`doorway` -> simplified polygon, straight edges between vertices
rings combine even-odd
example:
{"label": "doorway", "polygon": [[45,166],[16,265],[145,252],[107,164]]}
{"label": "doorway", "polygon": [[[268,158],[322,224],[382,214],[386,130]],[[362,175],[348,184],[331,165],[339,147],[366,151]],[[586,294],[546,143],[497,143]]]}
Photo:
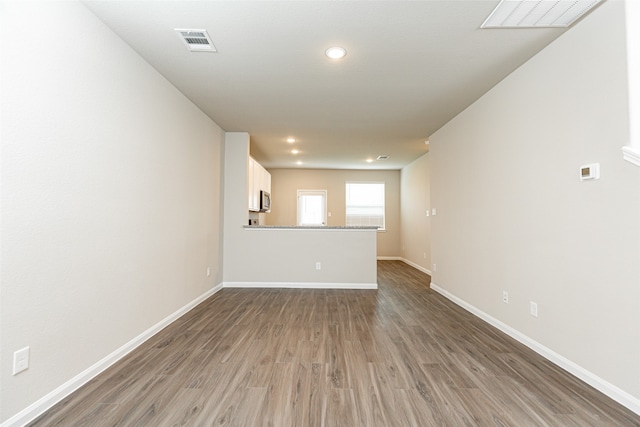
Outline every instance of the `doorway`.
{"label": "doorway", "polygon": [[297,226],[326,226],[327,211],[326,206],[327,190],[297,190]]}

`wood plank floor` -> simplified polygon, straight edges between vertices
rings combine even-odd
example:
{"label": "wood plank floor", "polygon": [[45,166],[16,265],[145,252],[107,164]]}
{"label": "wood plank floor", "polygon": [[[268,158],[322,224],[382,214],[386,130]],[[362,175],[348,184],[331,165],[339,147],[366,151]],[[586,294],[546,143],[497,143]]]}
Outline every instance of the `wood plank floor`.
{"label": "wood plank floor", "polygon": [[640,426],[640,417],[573,377],[429,289],[429,277],[399,261],[378,262],[378,290],[223,289],[33,422],[33,426],[478,426]]}

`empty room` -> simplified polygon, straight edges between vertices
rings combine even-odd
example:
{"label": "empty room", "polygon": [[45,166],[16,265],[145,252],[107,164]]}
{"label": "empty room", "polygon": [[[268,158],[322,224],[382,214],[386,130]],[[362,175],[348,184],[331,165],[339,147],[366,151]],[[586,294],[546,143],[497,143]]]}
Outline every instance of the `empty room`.
{"label": "empty room", "polygon": [[640,2],[624,0],[250,1],[0,0],[1,213],[0,230],[0,426],[210,426],[640,426]]}

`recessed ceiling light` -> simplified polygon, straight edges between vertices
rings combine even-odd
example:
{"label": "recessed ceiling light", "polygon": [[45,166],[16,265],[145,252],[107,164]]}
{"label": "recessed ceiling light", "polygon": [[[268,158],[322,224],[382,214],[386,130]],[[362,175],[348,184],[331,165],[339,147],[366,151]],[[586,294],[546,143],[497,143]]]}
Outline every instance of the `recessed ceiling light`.
{"label": "recessed ceiling light", "polygon": [[373,159],[371,158],[369,158],[367,159],[366,160],[367,163],[372,163],[373,161]]}
{"label": "recessed ceiling light", "polygon": [[424,143],[424,144],[429,145],[430,141],[429,140],[425,140]]}
{"label": "recessed ceiling light", "polygon": [[330,58],[333,59],[340,59],[346,56],[347,52],[345,48],[341,47],[330,47],[325,51],[325,55]]}
{"label": "recessed ceiling light", "polygon": [[292,137],[290,137],[285,140],[289,143],[293,143],[296,142],[296,139]]}
{"label": "recessed ceiling light", "polygon": [[298,154],[299,152],[300,151],[296,149],[292,149],[291,152],[293,154]]}
{"label": "recessed ceiling light", "polygon": [[304,163],[301,161],[297,161],[296,163],[297,165],[301,165]]}

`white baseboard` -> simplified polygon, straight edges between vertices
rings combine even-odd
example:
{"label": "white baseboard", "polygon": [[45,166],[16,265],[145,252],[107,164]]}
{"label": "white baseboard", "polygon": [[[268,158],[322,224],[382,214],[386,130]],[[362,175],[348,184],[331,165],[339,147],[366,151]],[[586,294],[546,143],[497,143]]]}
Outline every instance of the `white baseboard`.
{"label": "white baseboard", "polygon": [[404,258],[401,258],[400,260],[416,269],[417,269],[431,276],[432,274],[430,270],[423,267],[415,263]]}
{"label": "white baseboard", "polygon": [[401,257],[393,256],[377,256],[377,260],[402,260],[402,258]]}
{"label": "white baseboard", "polygon": [[14,427],[23,426],[34,420],[56,404],[104,371],[170,324],[212,295],[222,289],[222,284],[219,284],[154,325],[104,358],[88,368],[29,406],[2,423],[0,427]]}
{"label": "white baseboard", "polygon": [[378,287],[377,283],[335,283],[313,282],[223,282],[223,288],[276,288],[299,289],[377,289]]}
{"label": "white baseboard", "polygon": [[487,314],[470,304],[450,293],[431,281],[430,287],[437,292],[464,309],[505,333],[531,349],[553,363],[601,392],[632,411],[640,415],[640,400],[628,393],[557,353],[495,318]]}

